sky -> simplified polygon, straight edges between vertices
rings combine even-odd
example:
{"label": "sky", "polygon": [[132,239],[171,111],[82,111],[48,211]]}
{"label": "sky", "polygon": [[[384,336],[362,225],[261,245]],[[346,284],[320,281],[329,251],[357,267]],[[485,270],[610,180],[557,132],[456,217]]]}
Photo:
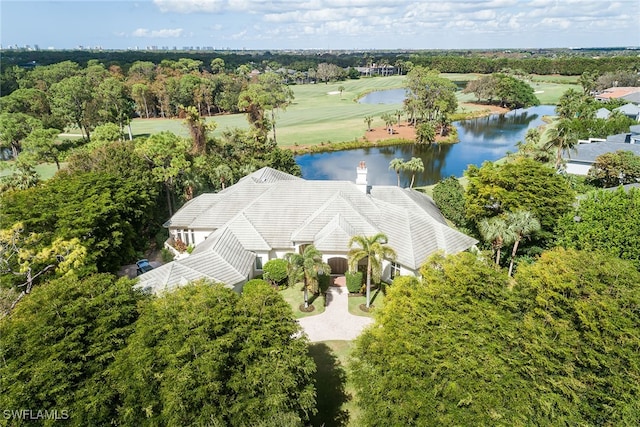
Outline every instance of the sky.
{"label": "sky", "polygon": [[178,48],[195,47],[221,49],[277,50],[298,49],[339,50],[395,49],[483,49],[585,47],[640,47],[640,0],[310,0],[68,0],[64,1],[0,0],[0,42],[2,48],[36,46],[40,49],[70,49],[80,47],[115,49]]}

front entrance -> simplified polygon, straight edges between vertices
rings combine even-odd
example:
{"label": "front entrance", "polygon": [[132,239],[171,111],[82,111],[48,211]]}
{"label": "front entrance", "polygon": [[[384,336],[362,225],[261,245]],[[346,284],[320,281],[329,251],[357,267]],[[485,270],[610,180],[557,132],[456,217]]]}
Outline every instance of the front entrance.
{"label": "front entrance", "polygon": [[348,263],[346,258],[338,257],[333,257],[328,259],[328,263],[331,268],[331,275],[342,275],[346,273],[348,269]]}

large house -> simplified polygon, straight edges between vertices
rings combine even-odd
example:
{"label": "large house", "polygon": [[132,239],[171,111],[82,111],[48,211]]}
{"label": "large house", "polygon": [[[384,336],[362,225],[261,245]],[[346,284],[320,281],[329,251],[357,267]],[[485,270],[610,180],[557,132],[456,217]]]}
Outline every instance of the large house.
{"label": "large house", "polygon": [[324,260],[330,265],[334,274],[343,274],[347,269],[348,242],[353,235],[372,235],[379,232],[387,234],[389,244],[397,253],[396,261],[385,260],[383,264],[383,278],[389,279],[399,274],[415,275],[426,258],[435,252],[455,253],[469,249],[476,244],[476,240],[449,227],[431,198],[415,190],[389,186],[367,186],[367,166],[363,162],[357,167],[357,182],[306,180],[269,168],[263,168],[245,177],[234,185],[214,194],[203,194],[186,203],[165,225],[170,231],[169,243],[179,240],[193,247],[191,254],[173,261],[140,276],[140,287],[156,292],[170,289],[200,278],[206,278],[223,283],[239,292],[246,281],[262,273],[262,267],[268,260],[284,257],[285,253],[302,251],[306,245],[314,244],[323,254]]}

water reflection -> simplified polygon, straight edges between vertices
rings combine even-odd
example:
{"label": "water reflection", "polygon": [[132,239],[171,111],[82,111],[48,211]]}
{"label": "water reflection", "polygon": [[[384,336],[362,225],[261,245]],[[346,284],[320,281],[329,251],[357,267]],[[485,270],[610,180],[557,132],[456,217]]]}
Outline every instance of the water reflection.
{"label": "water reflection", "polygon": [[[507,152],[516,150],[516,143],[523,140],[527,129],[541,125],[543,115],[554,115],[554,106],[541,106],[517,110],[502,115],[495,115],[477,119],[455,122],[458,129],[460,142],[453,145],[403,145],[384,147],[372,147],[328,153],[302,155],[296,158],[297,163],[301,166],[303,177],[308,179],[355,180],[355,168],[362,159],[367,162],[369,183],[373,185],[396,185],[396,172],[389,169],[389,162],[396,157],[408,160],[412,157],[421,157],[425,166],[425,172],[416,175],[416,185],[430,185],[452,175],[461,176],[469,164],[481,165],[485,160],[495,160],[504,156]],[[402,181],[407,186],[411,177],[403,174]]]}
{"label": "water reflection", "polygon": [[406,96],[406,89],[403,88],[399,89],[391,89],[371,92],[364,96],[358,100],[359,103],[368,104],[402,104]]}

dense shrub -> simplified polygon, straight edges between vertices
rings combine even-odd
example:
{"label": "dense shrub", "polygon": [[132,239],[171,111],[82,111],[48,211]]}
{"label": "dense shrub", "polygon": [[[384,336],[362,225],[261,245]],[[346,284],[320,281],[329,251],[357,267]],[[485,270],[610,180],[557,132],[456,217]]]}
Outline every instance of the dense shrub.
{"label": "dense shrub", "polygon": [[268,285],[269,285],[269,283],[262,279],[256,278],[250,280],[244,284],[243,288],[243,292],[244,292],[257,286]]}
{"label": "dense shrub", "polygon": [[348,272],[345,274],[346,280],[346,284],[347,288],[350,293],[360,293],[363,285],[363,272]]}
{"label": "dense shrub", "polygon": [[278,285],[284,283],[287,276],[287,261],[283,259],[272,259],[265,263],[263,267],[263,273],[264,279]]}

